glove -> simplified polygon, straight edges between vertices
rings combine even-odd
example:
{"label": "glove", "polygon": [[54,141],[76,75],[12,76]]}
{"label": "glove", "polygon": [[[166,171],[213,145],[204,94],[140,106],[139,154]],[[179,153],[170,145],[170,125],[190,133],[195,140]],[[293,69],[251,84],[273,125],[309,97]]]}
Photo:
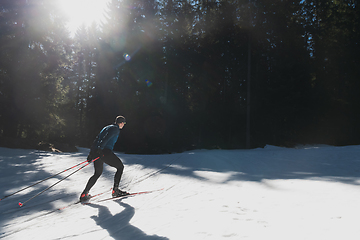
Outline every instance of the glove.
{"label": "glove", "polygon": [[92,149],[89,154],[87,158],[87,160],[89,163],[94,159],[98,157],[100,158],[105,155],[103,153],[103,152],[101,148],[98,148],[94,150]]}
{"label": "glove", "polygon": [[92,158],[92,153],[91,150],[87,157],[87,161],[90,163],[92,161],[93,157]]}

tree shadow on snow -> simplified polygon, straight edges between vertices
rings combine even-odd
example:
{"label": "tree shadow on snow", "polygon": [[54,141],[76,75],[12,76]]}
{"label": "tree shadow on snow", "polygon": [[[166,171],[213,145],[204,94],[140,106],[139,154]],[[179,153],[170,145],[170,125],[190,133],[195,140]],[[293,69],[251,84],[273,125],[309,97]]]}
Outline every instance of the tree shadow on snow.
{"label": "tree shadow on snow", "polygon": [[[46,171],[37,164],[40,159],[55,155],[51,153],[38,150],[0,148],[0,198],[2,198],[0,208],[0,232],[2,232],[3,226],[8,225],[10,221],[20,217],[26,216],[41,211],[53,209],[52,201],[56,200],[64,196],[60,194],[59,189],[50,189],[27,203],[23,208],[19,208],[18,203],[26,201],[48,187],[55,181],[61,179],[63,175],[56,176],[49,181],[45,181],[32,187],[26,189],[11,196],[11,194],[43,179],[49,178],[52,174]],[[72,194],[67,194],[66,199],[70,201],[78,197]],[[57,195],[52,192],[57,190]],[[17,223],[14,220],[14,225]],[[63,154],[57,154],[60,156]]]}
{"label": "tree shadow on snow", "polygon": [[134,207],[120,201],[116,201],[120,206],[124,207],[124,210],[114,215],[110,212],[108,208],[102,205],[92,204],[88,205],[99,210],[98,215],[90,217],[95,221],[97,225],[108,231],[109,235],[116,240],[130,240],[137,239],[142,240],[140,239],[151,240],[167,240],[168,238],[155,235],[148,235],[138,228],[130,224],[130,220],[131,220],[135,213]]}

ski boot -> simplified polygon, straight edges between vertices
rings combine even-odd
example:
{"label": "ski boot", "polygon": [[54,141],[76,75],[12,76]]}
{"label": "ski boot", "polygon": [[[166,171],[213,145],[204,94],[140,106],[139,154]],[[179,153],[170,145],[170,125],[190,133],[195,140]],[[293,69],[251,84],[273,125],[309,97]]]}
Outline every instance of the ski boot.
{"label": "ski boot", "polygon": [[83,192],[80,197],[80,202],[84,202],[90,199],[91,197],[91,195],[87,192]]}
{"label": "ski boot", "polygon": [[129,193],[125,191],[121,191],[120,189],[116,188],[116,189],[114,188],[112,192],[112,197],[119,197],[129,195]]}

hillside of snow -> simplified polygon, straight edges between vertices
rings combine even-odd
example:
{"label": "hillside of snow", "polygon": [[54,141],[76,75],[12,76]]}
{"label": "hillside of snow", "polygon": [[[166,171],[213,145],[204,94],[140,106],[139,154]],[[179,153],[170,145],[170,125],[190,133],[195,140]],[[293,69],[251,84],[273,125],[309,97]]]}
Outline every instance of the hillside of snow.
{"label": "hillside of snow", "polygon": [[4,199],[8,195],[86,160],[88,149],[80,148],[79,153],[52,153],[34,150],[0,148],[0,199],[0,239],[87,239],[143,239],[147,240],[224,239],[282,239],[286,240],[307,239],[341,239],[354,240],[360,237],[359,219],[360,213],[359,201],[360,197],[360,146],[330,147],[331,146],[305,147],[294,149],[267,146],[263,148],[248,150],[198,150],[175,154],[157,155],[132,155],[116,153],[124,161],[125,168],[121,184],[121,189],[131,192],[158,190],[151,193],[133,196],[119,200],[97,201],[109,197],[115,169],[105,165],[103,174],[91,191],[91,194],[105,193],[93,199],[91,204],[85,205],[77,204],[61,210],[55,210],[77,201],[88,179],[93,173],[93,165],[86,167],[25,204],[21,209],[17,204],[25,201],[74,171],[69,171],[41,183]]}

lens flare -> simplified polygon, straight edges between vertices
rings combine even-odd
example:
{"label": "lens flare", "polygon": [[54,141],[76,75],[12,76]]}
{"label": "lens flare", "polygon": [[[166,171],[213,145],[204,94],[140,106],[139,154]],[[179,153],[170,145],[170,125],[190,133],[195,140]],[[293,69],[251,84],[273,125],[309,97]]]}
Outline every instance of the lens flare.
{"label": "lens flare", "polygon": [[124,54],[123,56],[126,61],[130,61],[131,60],[131,56],[129,54],[125,53]]}
{"label": "lens flare", "polygon": [[150,87],[152,85],[152,81],[151,83],[150,81],[146,79],[145,81],[148,87]]}

